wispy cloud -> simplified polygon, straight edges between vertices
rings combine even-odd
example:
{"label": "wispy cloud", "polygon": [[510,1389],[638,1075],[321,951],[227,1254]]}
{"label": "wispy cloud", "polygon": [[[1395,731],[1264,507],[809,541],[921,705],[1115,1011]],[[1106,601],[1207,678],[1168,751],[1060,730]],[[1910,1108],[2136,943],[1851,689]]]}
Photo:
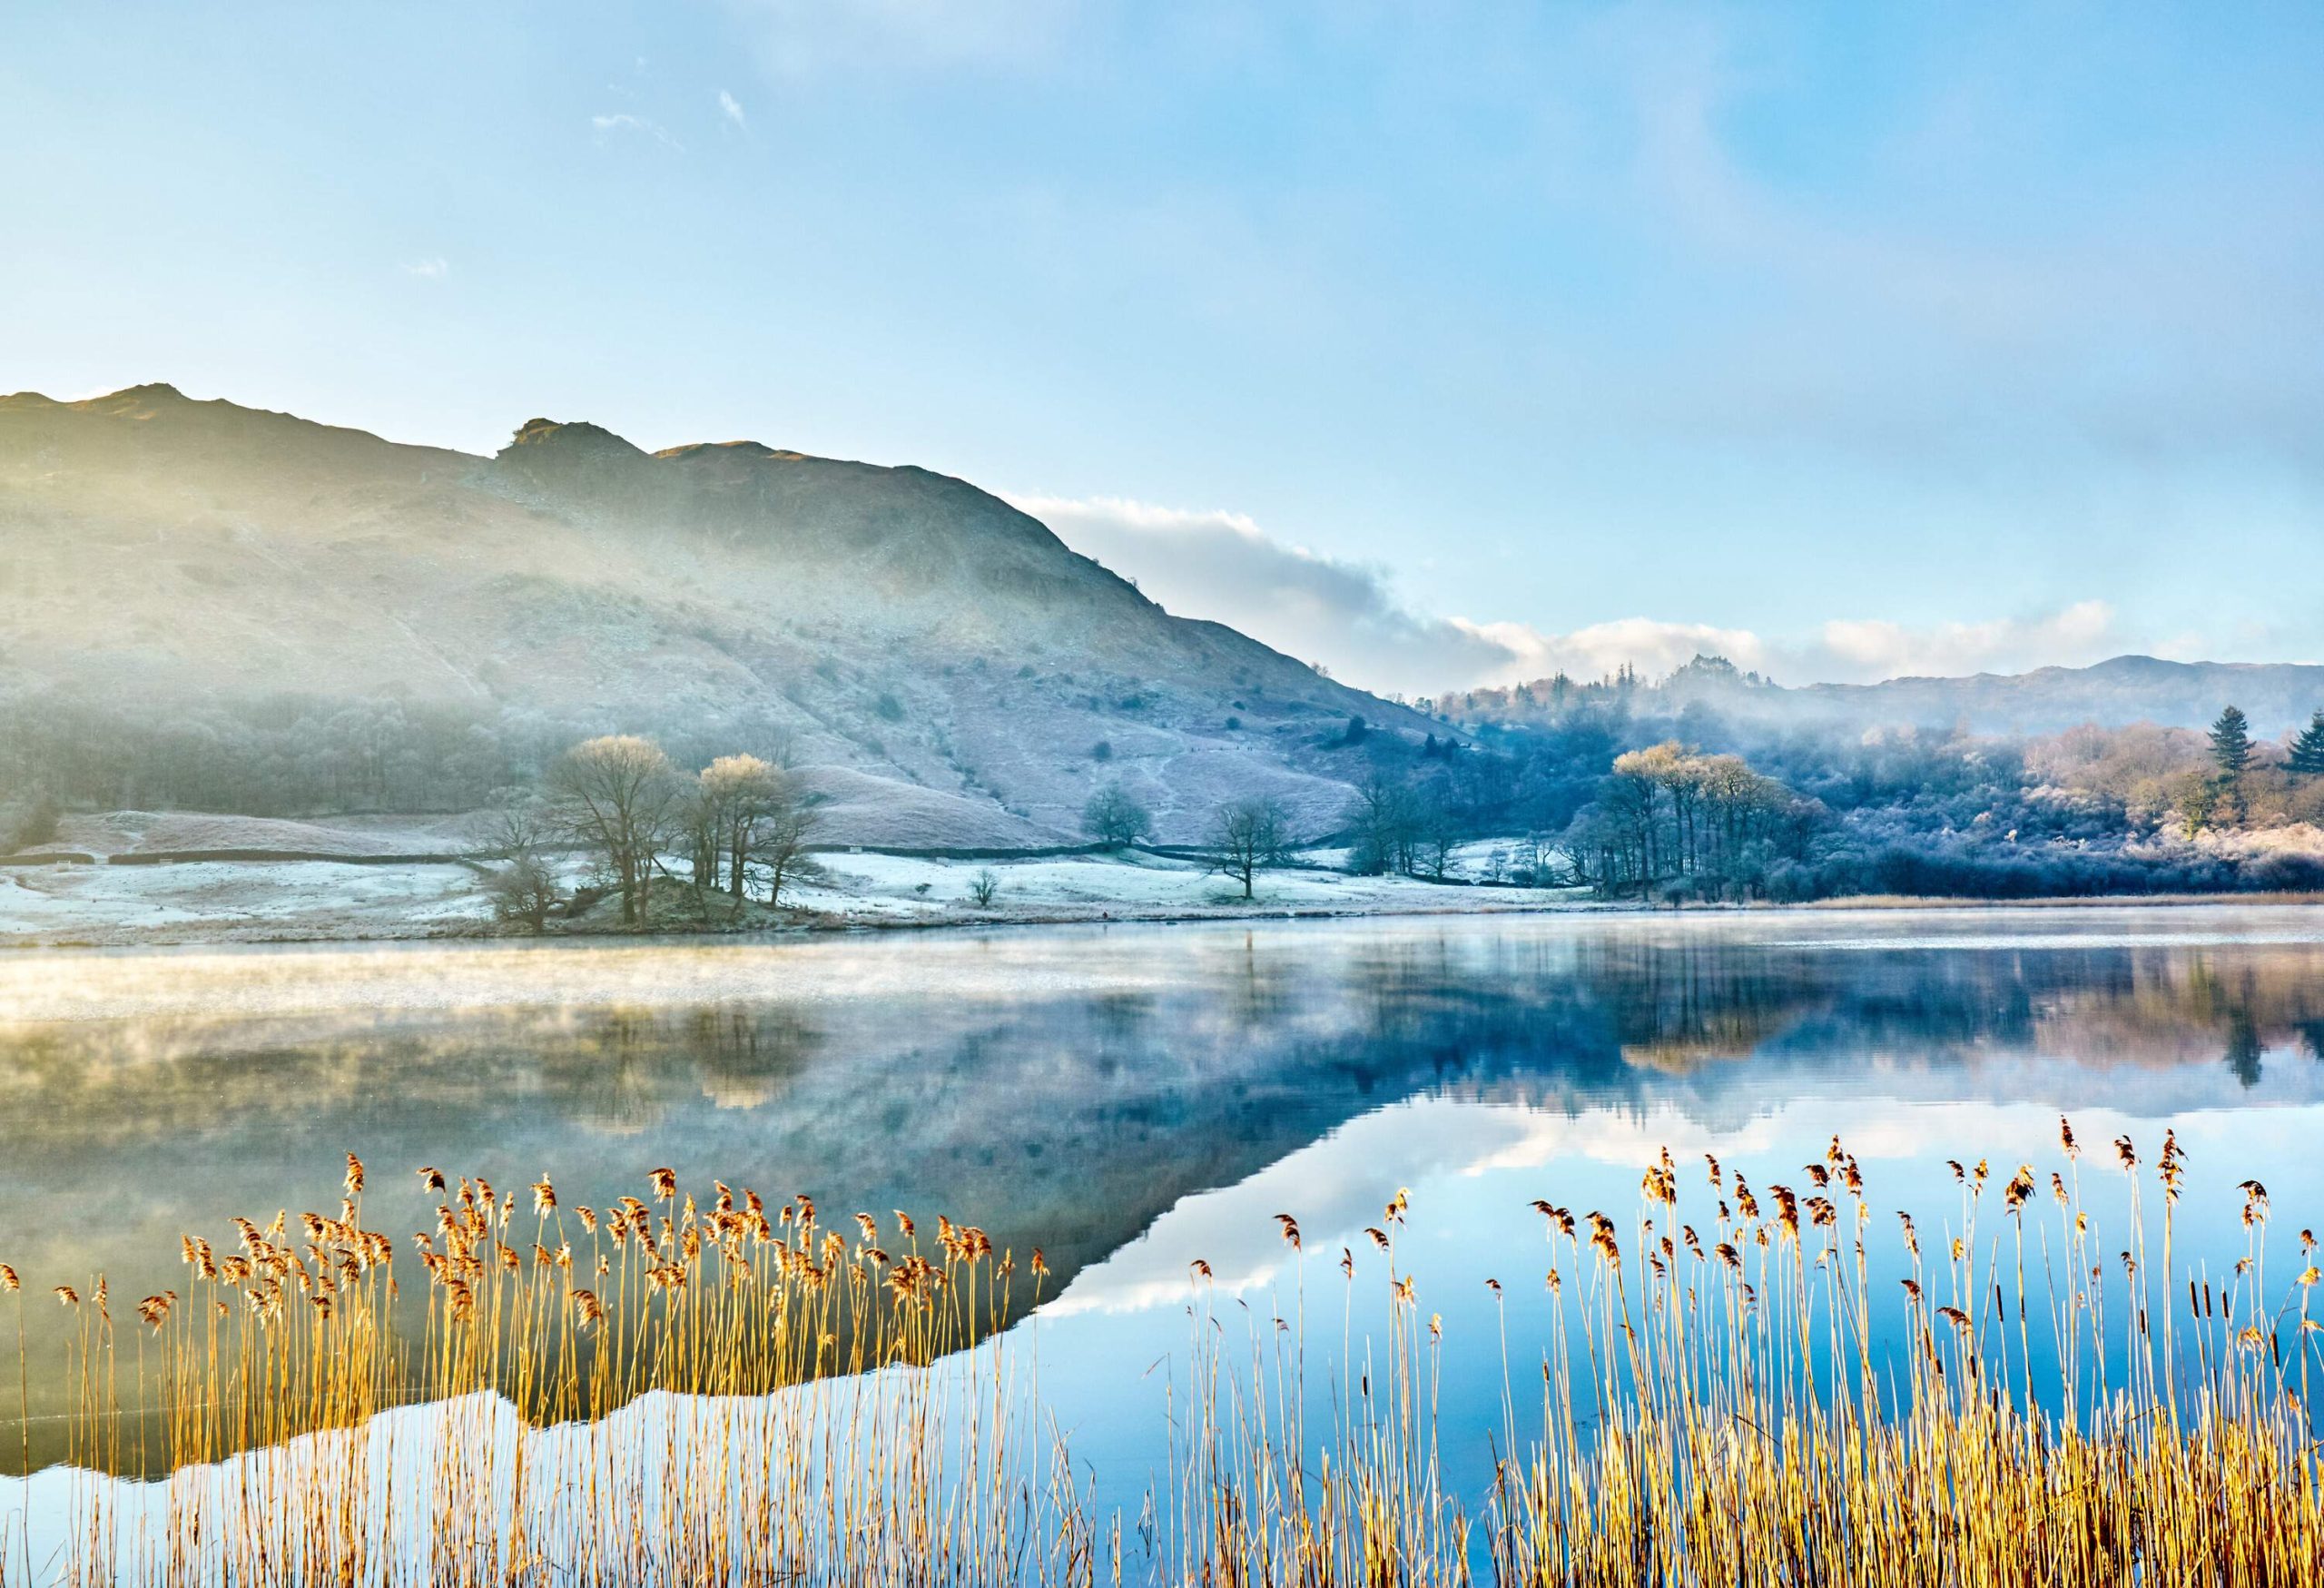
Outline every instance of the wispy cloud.
{"label": "wispy cloud", "polygon": [[450,275],[451,268],[448,261],[441,256],[430,256],[405,262],[401,268],[408,275],[430,280],[443,280]]}
{"label": "wispy cloud", "polygon": [[592,127],[601,138],[615,134],[634,134],[649,137],[675,151],[683,152],[684,146],[665,127],[650,118],[629,113],[594,114],[591,119]]}
{"label": "wispy cloud", "polygon": [[738,130],[748,131],[748,121],[744,109],[731,92],[722,88],[716,96],[722,117]]}
{"label": "wispy cloud", "polygon": [[1351,682],[1384,690],[1480,676],[1512,664],[1517,654],[1475,627],[1413,613],[1399,602],[1382,572],[1275,540],[1245,514],[1218,510],[1189,510],[1119,498],[1068,498],[1029,495],[1010,497],[1015,505],[1050,526],[1068,545],[1137,582],[1145,593],[1176,614],[1224,622],[1300,659],[1321,663]]}
{"label": "wispy cloud", "polygon": [[1498,683],[1563,673],[1586,679],[1605,676],[1626,665],[1649,677],[1665,673],[1699,655],[1717,655],[1787,684],[1819,682],[1866,683],[1903,676],[2020,672],[2044,666],[2087,666],[2126,648],[2112,609],[2103,601],[2084,600],[2051,612],[1981,621],[1912,626],[1884,619],[1844,618],[1827,621],[1807,636],[1768,636],[1753,630],[1633,616],[1564,633],[1547,633],[1521,623],[1458,624],[1507,651],[1515,660],[1492,678],[1467,681]]}
{"label": "wispy cloud", "polygon": [[2053,611],[1980,621],[1914,626],[1880,618],[1835,618],[1803,636],[1769,636],[1749,628],[1632,616],[1561,633],[1511,620],[1482,621],[1416,611],[1397,597],[1387,573],[1276,540],[1245,513],[1177,508],[1122,498],[1017,495],[1009,499],[1054,529],[1068,545],[1138,583],[1143,591],[1177,615],[1222,622],[1364,687],[1415,694],[1528,680],[1561,673],[1593,679],[1629,666],[1649,677],[1666,673],[1699,655],[1717,655],[1787,683],[1872,682],[1896,676],[2023,670],[2047,665],[2087,665],[2124,649],[2113,610],[2104,601],[2083,600]]}

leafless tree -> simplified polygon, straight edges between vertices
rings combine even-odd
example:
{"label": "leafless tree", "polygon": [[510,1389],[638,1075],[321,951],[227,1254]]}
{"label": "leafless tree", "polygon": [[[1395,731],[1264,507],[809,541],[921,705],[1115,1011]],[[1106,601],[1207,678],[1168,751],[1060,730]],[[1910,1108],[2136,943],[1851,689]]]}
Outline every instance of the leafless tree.
{"label": "leafless tree", "polygon": [[763,828],[797,797],[788,777],[767,762],[749,754],[720,756],[700,774],[687,810],[698,892],[724,888],[738,910],[745,895],[745,883]]}
{"label": "leafless tree", "polygon": [[511,860],[532,854],[554,836],[556,824],[553,813],[536,790],[513,785],[496,792],[492,804],[474,820],[473,831],[477,842],[490,854]]}
{"label": "leafless tree", "polygon": [[547,781],[557,826],[575,840],[597,853],[622,894],[622,922],[634,925],[645,917],[652,871],[679,812],[683,787],[664,751],[651,741],[635,735],[607,735],[586,741],[567,751],[550,769]]}
{"label": "leafless tree", "polygon": [[970,898],[979,909],[990,908],[999,890],[1000,880],[997,874],[989,868],[983,868],[974,874],[970,883]]}
{"label": "leafless tree", "polygon": [[1242,882],[1244,899],[1253,898],[1255,875],[1261,868],[1279,863],[1292,844],[1288,815],[1281,802],[1271,796],[1249,796],[1227,803],[1216,813],[1212,825],[1213,846],[1219,852],[1218,869]]}
{"label": "leafless tree", "polygon": [[1364,875],[1395,871],[1409,873],[1414,868],[1421,816],[1419,797],[1410,784],[1384,770],[1374,769],[1357,786],[1344,819],[1351,833],[1349,869]]}
{"label": "leafless tree", "polygon": [[765,902],[771,906],[780,905],[783,890],[804,869],[809,847],[822,824],[822,796],[808,792],[791,775],[778,774],[755,814],[747,836],[751,867],[766,883]]}
{"label": "leafless tree", "polygon": [[1118,781],[1094,793],[1083,808],[1082,824],[1085,834],[1108,849],[1123,849],[1151,832],[1152,813]]}
{"label": "leafless tree", "polygon": [[534,853],[521,851],[484,883],[496,918],[504,924],[522,925],[537,935],[545,930],[548,914],[564,901],[565,893],[553,871]]}

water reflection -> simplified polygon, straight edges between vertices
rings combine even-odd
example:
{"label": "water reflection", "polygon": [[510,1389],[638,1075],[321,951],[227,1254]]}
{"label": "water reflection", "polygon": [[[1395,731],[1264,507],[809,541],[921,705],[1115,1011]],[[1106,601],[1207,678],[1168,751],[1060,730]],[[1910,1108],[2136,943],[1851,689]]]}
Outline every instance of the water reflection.
{"label": "water reflection", "polygon": [[[223,1236],[226,1216],[335,1207],[340,1153],[353,1149],[373,1165],[375,1227],[417,1230],[433,1219],[410,1169],[479,1169],[511,1186],[551,1171],[568,1203],[642,1192],[645,1170],[666,1162],[695,1187],[718,1177],[780,1198],[808,1189],[832,1212],[901,1208],[974,1218],[1004,1247],[1042,1245],[1067,1287],[1049,1367],[1064,1385],[1143,1367],[1176,1328],[1191,1246],[1238,1287],[1274,1283],[1283,1265],[1265,1215],[1295,1206],[1318,1241],[1352,1235],[1396,1185],[1432,1185],[1482,1276],[1495,1241],[1527,1239],[1517,1179],[1573,1179],[1621,1210],[1655,1146],[1794,1156],[1834,1132],[1907,1165],[1899,1189],[1939,1196],[1935,1148],[1999,1155],[2048,1139],[2062,1109],[2217,1140],[2257,1166],[2292,1219],[2318,1186],[2305,1144],[2324,1098],[2324,942],[2316,911],[2177,911],[1854,916],[1510,918],[855,939],[772,947],[407,950],[50,955],[0,965],[0,1252],[37,1292],[104,1270],[118,1298],[175,1287],[180,1231]],[[35,1354],[59,1349],[56,1321],[34,1309]],[[34,1464],[54,1449],[49,1423],[34,1422]]]}

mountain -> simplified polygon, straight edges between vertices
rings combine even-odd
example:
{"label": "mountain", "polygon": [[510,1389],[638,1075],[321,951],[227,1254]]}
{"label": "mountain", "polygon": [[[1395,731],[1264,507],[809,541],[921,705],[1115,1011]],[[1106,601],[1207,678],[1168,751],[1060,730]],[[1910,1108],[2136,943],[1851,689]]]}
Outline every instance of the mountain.
{"label": "mountain", "polygon": [[[653,733],[694,755],[776,746],[829,793],[841,841],[1020,845],[1074,841],[1080,805],[1100,783],[1120,779],[1154,805],[1163,838],[1192,838],[1221,799],[1258,790],[1280,794],[1314,828],[1337,818],[1356,759],[1336,750],[1350,716],[1418,738],[1426,720],[1332,680],[1228,628],[1173,616],[1026,515],[974,486],[929,471],[812,458],[743,441],[647,453],[594,424],[530,420],[494,459],[419,447],[151,385],[73,403],[26,393],[0,399],[0,707],[15,706],[20,743],[66,714],[81,727],[50,757],[99,757],[113,712],[124,735],[165,735],[199,758],[185,723],[330,722],[316,703],[369,702],[507,745],[620,729]],[[150,788],[172,768],[123,754],[91,776]],[[380,751],[388,759],[468,755],[457,732],[451,749]]]}
{"label": "mountain", "polygon": [[[2261,736],[2275,737],[2305,726],[2324,703],[2324,665],[2172,662],[2143,656],[2124,656],[2083,668],[2048,666],[2022,674],[1941,677],[1906,676],[1868,685],[1817,684],[1787,687],[1739,671],[1722,658],[1699,656],[1656,683],[1594,685],[1580,689],[1582,697],[1625,697],[1636,712],[1676,714],[1692,707],[1764,725],[1860,727],[1906,725],[2005,736],[2049,734],[2088,724],[2116,727],[2141,722],[2189,728],[2208,726],[2227,704],[2239,705]],[[1466,720],[1523,716],[1561,698],[1555,681],[1541,679],[1515,691],[1458,692],[1443,698],[1447,711]]]}
{"label": "mountain", "polygon": [[2145,656],[2123,656],[2083,668],[2050,666],[2018,675],[1983,674],[1955,678],[1905,677],[1869,686],[1817,685],[1798,692],[1836,715],[1941,725],[1961,721],[1983,734],[2042,734],[2091,723],[2110,726],[2146,721],[2167,726],[2206,727],[2226,705],[2235,704],[2250,717],[2255,731],[2270,737],[2304,726],[2324,704],[2324,665],[2171,662]]}

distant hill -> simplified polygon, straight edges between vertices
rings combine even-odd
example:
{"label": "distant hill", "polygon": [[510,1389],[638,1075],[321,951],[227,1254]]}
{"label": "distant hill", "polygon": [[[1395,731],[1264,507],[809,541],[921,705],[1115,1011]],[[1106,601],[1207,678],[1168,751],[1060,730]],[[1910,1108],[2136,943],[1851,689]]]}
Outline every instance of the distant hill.
{"label": "distant hill", "polygon": [[2136,722],[2192,727],[2208,725],[2229,703],[2242,708],[2259,733],[2272,737],[2306,725],[2324,703],[2324,665],[2183,662],[2126,655],[2083,668],[2047,667],[2019,675],[1984,674],[1955,678],[1906,677],[1869,686],[1819,685],[1797,692],[1839,715],[1938,725],[1965,721],[1975,733],[2041,735],[2088,723],[2116,726]]}
{"label": "distant hill", "polygon": [[1335,745],[1350,715],[1417,737],[1431,725],[1220,626],[1174,617],[1021,512],[971,485],[925,470],[822,459],[743,441],[645,452],[595,425],[533,419],[494,459],[409,445],[150,385],[70,404],[27,393],[0,399],[0,702],[152,713],[274,700],[398,700],[559,733],[654,730],[711,749],[779,741],[832,793],[851,841],[1012,844],[1070,842],[1090,790],[1120,778],[1155,805],[1166,837],[1190,838],[1219,799],[1256,789],[1278,793],[1313,826],[1335,820],[1356,769]]}
{"label": "distant hill", "polygon": [[[2083,668],[2046,667],[2018,675],[1983,674],[1959,677],[1903,677],[1870,685],[1780,686],[1739,672],[1718,657],[1700,657],[1662,680],[1623,688],[1606,686],[1571,686],[1588,695],[1629,698],[1634,710],[1678,714],[1690,707],[1713,711],[1731,719],[1773,725],[1864,727],[1906,725],[2001,736],[2050,734],[2086,724],[2115,727],[2142,722],[2169,726],[2206,727],[2229,703],[2242,708],[2258,734],[2271,738],[2306,725],[2324,703],[2324,665],[2185,663],[2127,655]],[[1445,696],[1443,705],[1456,718],[1521,717],[1554,698],[1553,681],[1541,679],[1515,691],[1482,691]]]}

